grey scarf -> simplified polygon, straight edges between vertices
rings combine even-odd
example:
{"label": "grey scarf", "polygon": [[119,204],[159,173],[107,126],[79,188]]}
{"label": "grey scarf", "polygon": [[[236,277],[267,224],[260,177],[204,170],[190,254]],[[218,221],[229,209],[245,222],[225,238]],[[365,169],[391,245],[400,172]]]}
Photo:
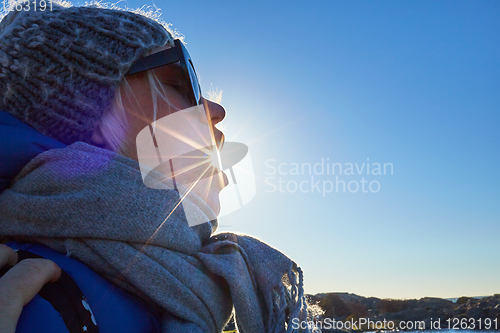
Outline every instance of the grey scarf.
{"label": "grey scarf", "polygon": [[[81,261],[114,283],[164,310],[162,328],[164,332],[221,332],[230,316],[233,306],[239,331],[245,333],[299,332],[292,324],[293,319],[306,320],[307,306],[303,293],[302,273],[296,264],[279,251],[252,237],[228,233],[211,236],[216,227],[216,221],[189,227],[181,210],[172,211],[179,199],[176,191],[151,189],[144,186],[137,162],[112,152],[79,142],[65,148],[49,150],[33,159],[14,180],[10,188],[0,195],[0,235],[13,237],[18,240],[38,242]],[[211,211],[196,197],[188,203],[194,205],[192,210],[202,218],[210,218]]]}

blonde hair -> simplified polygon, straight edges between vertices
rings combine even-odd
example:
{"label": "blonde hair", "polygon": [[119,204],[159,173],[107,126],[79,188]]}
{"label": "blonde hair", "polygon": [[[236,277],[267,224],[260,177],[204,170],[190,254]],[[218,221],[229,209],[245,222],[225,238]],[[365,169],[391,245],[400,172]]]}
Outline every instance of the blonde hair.
{"label": "blonde hair", "polygon": [[[104,142],[99,145],[118,153],[123,154],[124,145],[126,144],[125,139],[128,128],[128,120],[123,103],[122,91],[129,93],[135,97],[134,93],[125,76],[116,90],[114,100],[112,105],[109,109],[105,111],[96,130]],[[151,91],[151,96],[153,103],[153,125],[157,117],[158,102],[158,98],[164,101],[173,108],[177,109],[174,105],[169,102],[164,88],[154,71],[148,70],[146,73],[146,79]]]}

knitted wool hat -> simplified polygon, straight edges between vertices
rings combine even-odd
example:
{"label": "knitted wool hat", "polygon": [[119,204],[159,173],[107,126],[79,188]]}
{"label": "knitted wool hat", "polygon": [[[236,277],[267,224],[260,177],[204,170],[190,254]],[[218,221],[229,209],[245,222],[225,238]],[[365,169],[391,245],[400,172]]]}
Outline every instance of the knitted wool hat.
{"label": "knitted wool hat", "polygon": [[133,63],[148,52],[166,44],[174,45],[172,36],[162,25],[153,20],[140,15],[125,11],[88,7],[63,7],[54,3],[51,10],[40,11],[40,5],[35,12],[33,4],[30,11],[15,11],[8,14],[0,23],[0,110],[7,111],[44,134],[67,144],[79,141],[89,142],[105,110],[111,106],[117,86]]}

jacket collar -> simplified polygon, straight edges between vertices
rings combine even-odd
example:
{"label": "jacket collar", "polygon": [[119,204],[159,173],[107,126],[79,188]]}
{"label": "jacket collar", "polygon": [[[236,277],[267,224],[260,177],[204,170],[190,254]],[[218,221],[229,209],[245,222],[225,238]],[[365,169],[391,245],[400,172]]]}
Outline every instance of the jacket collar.
{"label": "jacket collar", "polygon": [[42,134],[22,121],[13,116],[9,112],[0,111],[0,193],[7,188],[12,180],[22,169],[29,161],[41,153],[51,149],[66,147],[63,143]]}

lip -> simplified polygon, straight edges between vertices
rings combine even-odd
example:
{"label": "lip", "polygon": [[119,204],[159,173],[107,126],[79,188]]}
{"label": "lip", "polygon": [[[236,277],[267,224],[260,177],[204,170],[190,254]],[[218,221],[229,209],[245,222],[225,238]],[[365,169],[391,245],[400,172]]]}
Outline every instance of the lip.
{"label": "lip", "polygon": [[226,173],[223,171],[213,166],[210,166],[208,170],[204,171],[206,176],[201,178],[209,177],[212,178],[212,182],[215,181],[218,185],[219,183],[219,190],[221,190],[229,185],[229,179]]}

